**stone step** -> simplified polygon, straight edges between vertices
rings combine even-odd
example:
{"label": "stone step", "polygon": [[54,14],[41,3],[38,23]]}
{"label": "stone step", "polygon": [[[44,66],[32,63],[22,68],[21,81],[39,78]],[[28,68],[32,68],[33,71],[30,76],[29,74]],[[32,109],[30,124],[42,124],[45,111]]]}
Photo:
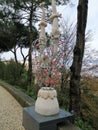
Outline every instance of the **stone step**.
{"label": "stone step", "polygon": [[82,130],[80,128],[74,125],[67,121],[65,122],[67,123],[62,124],[58,124],[58,130]]}

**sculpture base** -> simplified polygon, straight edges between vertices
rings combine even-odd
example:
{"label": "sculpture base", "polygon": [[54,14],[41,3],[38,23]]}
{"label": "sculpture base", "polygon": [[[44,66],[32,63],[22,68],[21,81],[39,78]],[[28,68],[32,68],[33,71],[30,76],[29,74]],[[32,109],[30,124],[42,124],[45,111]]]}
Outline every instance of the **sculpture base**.
{"label": "sculpture base", "polygon": [[32,107],[28,107],[24,108],[23,113],[23,125],[25,129],[26,130],[57,130],[57,124],[64,122],[67,120],[71,120],[73,119],[73,115],[70,113],[60,109],[58,114],[53,116],[43,116],[35,112],[35,108],[33,105]]}

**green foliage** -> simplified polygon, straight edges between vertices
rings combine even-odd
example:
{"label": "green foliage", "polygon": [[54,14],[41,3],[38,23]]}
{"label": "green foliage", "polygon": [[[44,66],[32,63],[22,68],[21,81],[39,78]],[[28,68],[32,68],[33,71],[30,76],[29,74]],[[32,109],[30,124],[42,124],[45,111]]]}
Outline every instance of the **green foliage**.
{"label": "green foliage", "polygon": [[[83,130],[97,130],[98,128],[98,122],[97,124],[98,120],[98,78],[88,78],[86,77],[82,79],[81,82],[81,111],[82,119],[80,119],[80,118],[76,120],[75,124],[81,128]],[[68,110],[69,104],[69,87],[67,82],[64,82],[64,84],[63,91],[58,91],[58,97],[59,103],[61,108]]]}
{"label": "green foliage", "polygon": [[15,33],[12,33],[11,28],[11,26],[6,24],[7,23],[0,23],[1,24],[0,29],[0,52],[5,51],[7,51],[14,46],[13,41],[12,43],[13,39],[13,34]]}
{"label": "green foliage", "polygon": [[5,81],[13,85],[15,85],[21,86],[21,87],[26,89],[26,84],[27,72],[25,68],[24,68],[21,76],[20,73],[22,68],[20,67],[22,67],[20,63],[17,63],[12,60],[10,62],[6,64],[2,62],[0,62],[0,79],[5,80],[7,80]]}
{"label": "green foliage", "polygon": [[75,124],[83,130],[96,130],[92,128],[88,123],[83,121],[83,120],[79,118],[79,120],[78,118],[75,122]]}
{"label": "green foliage", "polygon": [[67,110],[69,109],[69,86],[70,88],[69,83],[69,79],[70,75],[69,70],[64,67],[62,67],[61,71],[60,69],[61,75],[61,81],[60,90],[58,90],[58,98],[60,106]]}
{"label": "green foliage", "polygon": [[27,92],[27,96],[28,95],[34,99],[36,100],[37,96],[38,95],[35,95],[34,91],[30,92]]}
{"label": "green foliage", "polygon": [[96,128],[96,130],[98,129],[98,78],[84,77],[81,82],[82,87],[81,94],[81,108],[82,118],[90,124],[95,128]]}
{"label": "green foliage", "polygon": [[[20,64],[22,63],[17,63],[12,60],[8,63],[6,63],[6,64],[0,61],[0,79],[3,80],[4,80],[8,83],[12,85],[17,87],[18,85],[23,92],[24,90],[27,91],[27,70],[25,68],[21,68],[24,67]],[[34,75],[32,78],[32,87],[30,93],[27,93],[27,94],[35,99],[37,94],[38,90],[39,89],[37,84],[34,84]],[[22,73],[21,75],[21,70],[23,70]]]}
{"label": "green foliage", "polygon": [[0,60],[0,79],[4,80],[5,78],[6,65],[2,62]]}
{"label": "green foliage", "polygon": [[[8,24],[8,21],[6,26],[6,23],[0,24],[3,26],[0,26],[0,49],[1,53],[3,51],[8,51],[13,48],[13,47],[17,45],[21,47],[28,47],[29,45],[29,32],[28,27],[24,26],[25,25],[18,22],[16,22],[12,23],[12,26],[10,21]],[[32,27],[33,33],[32,32],[33,40],[34,40],[36,39],[38,34],[37,35],[37,31],[35,27],[34,26]]]}
{"label": "green foliage", "polygon": [[[21,77],[18,79],[17,85],[24,89],[27,89],[26,85],[27,83],[27,71],[24,67],[23,70]],[[20,69],[20,71],[21,71],[21,70]]]}
{"label": "green foliage", "polygon": [[28,95],[34,99],[36,100],[37,98],[37,96],[39,88],[38,84],[37,84],[34,82],[35,80],[33,76],[32,82],[33,80],[32,84],[31,88],[32,87],[31,91],[27,92],[29,91],[26,92],[27,94]]}
{"label": "green foliage", "polygon": [[58,99],[60,107],[64,108],[66,110],[70,109],[69,108],[69,89],[67,85],[65,85],[67,86],[63,88],[63,92],[62,90],[58,90]]}
{"label": "green foliage", "polygon": [[66,110],[70,109],[69,108],[69,99],[67,94],[65,93],[66,94],[62,93],[59,92],[58,95],[58,99],[60,107],[65,109]]}
{"label": "green foliage", "polygon": [[14,84],[16,84],[18,81],[20,77],[21,64],[18,63],[17,65],[14,61],[11,61],[7,64],[6,69],[6,79],[9,83]]}
{"label": "green foliage", "polygon": [[[3,51],[8,51],[14,47],[14,46],[19,45],[17,46],[28,47],[29,45],[29,25],[23,23],[22,20],[26,19],[28,24],[29,22],[29,18],[28,18],[29,16],[25,18],[23,17],[25,16],[21,15],[21,6],[23,6],[24,8],[24,10],[28,9],[29,12],[29,7],[26,7],[25,6],[25,2],[24,5],[23,4],[24,1],[20,0],[16,1],[10,1],[4,0],[4,4],[3,1],[1,5],[0,8],[1,6],[0,13],[0,49],[1,53]],[[32,38],[33,36],[32,41],[34,41],[36,39],[38,35],[37,30],[35,26],[32,26]],[[27,11],[26,13],[28,14]],[[29,3],[28,5],[30,5]]]}

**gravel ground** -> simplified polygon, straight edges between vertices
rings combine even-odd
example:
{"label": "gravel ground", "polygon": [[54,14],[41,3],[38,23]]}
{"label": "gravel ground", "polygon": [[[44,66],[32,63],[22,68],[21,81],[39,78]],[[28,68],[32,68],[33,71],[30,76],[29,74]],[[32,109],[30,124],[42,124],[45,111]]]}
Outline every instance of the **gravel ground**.
{"label": "gravel ground", "polygon": [[0,85],[0,130],[25,130],[22,125],[22,112],[23,108],[21,106],[15,99],[11,94],[2,87]]}

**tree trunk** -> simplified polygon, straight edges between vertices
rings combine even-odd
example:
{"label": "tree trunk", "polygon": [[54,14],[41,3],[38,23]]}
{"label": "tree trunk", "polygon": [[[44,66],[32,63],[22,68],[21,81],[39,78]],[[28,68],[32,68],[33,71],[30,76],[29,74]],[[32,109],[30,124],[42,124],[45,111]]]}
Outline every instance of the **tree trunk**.
{"label": "tree trunk", "polygon": [[13,47],[13,50],[9,50],[14,54],[15,61],[18,65],[17,53],[16,55],[17,47],[15,47],[17,46]]}
{"label": "tree trunk", "polygon": [[69,110],[73,112],[74,112],[74,113],[76,117],[80,116],[80,101],[81,103],[80,98],[81,100],[80,96],[81,98],[80,93],[80,80],[81,76],[80,76],[82,64],[83,57],[84,53],[85,41],[85,34],[87,19],[88,4],[88,0],[79,0],[78,6],[77,9],[78,13],[77,18],[77,33],[76,44],[74,50],[74,54],[72,66],[70,68],[71,72],[70,87],[70,103]]}
{"label": "tree trunk", "polygon": [[33,3],[32,1],[32,5],[30,13],[30,27],[29,25],[30,28],[29,37],[30,35],[29,40],[29,54],[28,63],[29,67],[28,65],[28,71],[27,84],[27,91],[30,92],[31,91],[32,83],[32,39],[33,41],[32,34],[32,21],[33,11],[32,7],[33,9]]}
{"label": "tree trunk", "polygon": [[21,66],[20,75],[21,76],[23,72],[25,65],[25,63],[29,55],[29,54],[25,56],[24,55],[22,51],[22,49],[24,48],[20,47],[20,51],[23,58],[23,62]]}

